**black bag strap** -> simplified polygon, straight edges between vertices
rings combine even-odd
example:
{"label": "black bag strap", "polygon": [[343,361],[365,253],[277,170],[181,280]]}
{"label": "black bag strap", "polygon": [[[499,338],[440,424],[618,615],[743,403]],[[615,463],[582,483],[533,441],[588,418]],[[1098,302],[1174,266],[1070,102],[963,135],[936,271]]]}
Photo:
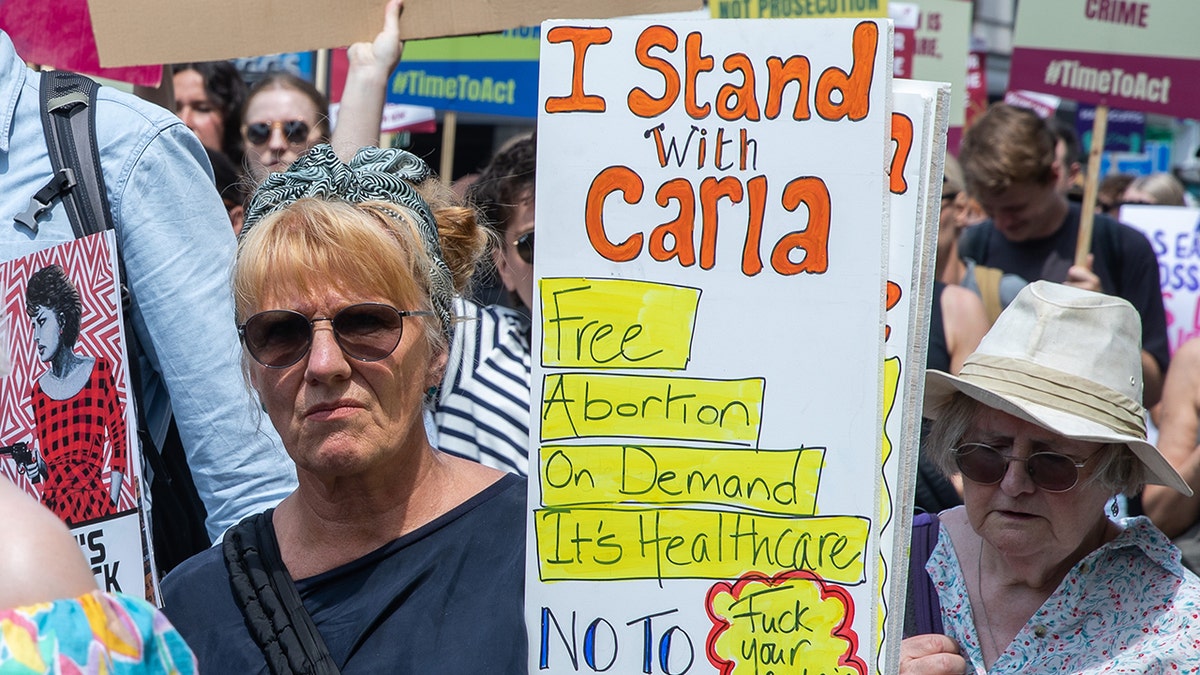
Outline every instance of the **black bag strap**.
{"label": "black bag strap", "polygon": [[[42,72],[40,104],[44,131],[56,180],[64,185],[62,200],[77,238],[114,228],[100,162],[95,127],[95,102],[99,84],[87,77],[74,73],[56,70]],[[73,185],[66,185],[64,180],[69,177],[73,179]]]}
{"label": "black bag strap", "polygon": [[298,592],[282,561],[272,522],[273,508],[240,522],[226,533],[222,546],[231,589],[252,637],[261,650],[272,675],[338,675],[339,671],[310,615],[304,607]]}
{"label": "black bag strap", "polygon": [[905,608],[904,637],[944,632],[941,611],[940,600],[936,589],[925,568],[927,562],[938,541],[939,521],[935,514],[923,513],[914,517],[912,529],[907,592]]}
{"label": "black bag strap", "polygon": [[[41,72],[40,107],[44,133],[53,169],[56,177],[34,197],[44,211],[55,196],[60,196],[76,237],[80,238],[115,228],[112,218],[101,168],[95,130],[95,103],[99,85],[89,77],[66,71],[55,70]],[[122,255],[118,257],[119,284],[123,314],[130,329],[125,333],[128,342],[127,361],[133,386],[140,386],[139,347],[130,319],[131,304]],[[138,424],[137,434],[145,457],[155,475],[166,475],[166,469],[149,433],[140,397],[130,394],[135,404]],[[62,185],[62,191],[44,200],[40,199],[52,185]]]}

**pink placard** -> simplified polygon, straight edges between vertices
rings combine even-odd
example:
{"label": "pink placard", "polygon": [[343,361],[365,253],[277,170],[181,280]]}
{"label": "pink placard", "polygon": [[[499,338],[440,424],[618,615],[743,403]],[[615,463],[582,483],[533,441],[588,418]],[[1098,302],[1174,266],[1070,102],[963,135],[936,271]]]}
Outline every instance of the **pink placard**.
{"label": "pink placard", "polygon": [[136,85],[156,87],[161,83],[162,70],[160,66],[147,66],[108,68],[101,68],[87,0],[7,0],[0,3],[0,26],[11,38],[18,54],[26,61],[52,67],[131,83]]}
{"label": "pink placard", "polygon": [[1029,89],[1083,102],[1125,110],[1141,111],[1186,118],[1195,118],[1200,107],[1200,92],[1192,84],[1198,65],[1195,59],[1028,48],[1024,48],[1013,52],[1009,87]]}

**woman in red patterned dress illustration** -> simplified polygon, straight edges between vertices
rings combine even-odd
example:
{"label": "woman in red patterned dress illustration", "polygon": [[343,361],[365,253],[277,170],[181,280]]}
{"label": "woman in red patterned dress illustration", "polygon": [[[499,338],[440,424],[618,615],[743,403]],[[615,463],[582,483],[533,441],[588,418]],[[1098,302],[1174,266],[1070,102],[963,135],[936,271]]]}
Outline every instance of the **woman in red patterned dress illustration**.
{"label": "woman in red patterned dress illustration", "polygon": [[[41,490],[41,501],[70,526],[115,514],[123,479],[127,471],[126,426],[123,407],[118,400],[113,364],[104,357],[80,355],[73,350],[79,334],[82,304],[77,290],[60,265],[49,265],[30,276],[26,291],[26,311],[32,321],[38,359],[49,368],[35,380],[31,393],[37,442],[45,478]],[[107,465],[110,480],[107,488],[102,477]],[[111,459],[106,462],[106,446],[111,447]]]}

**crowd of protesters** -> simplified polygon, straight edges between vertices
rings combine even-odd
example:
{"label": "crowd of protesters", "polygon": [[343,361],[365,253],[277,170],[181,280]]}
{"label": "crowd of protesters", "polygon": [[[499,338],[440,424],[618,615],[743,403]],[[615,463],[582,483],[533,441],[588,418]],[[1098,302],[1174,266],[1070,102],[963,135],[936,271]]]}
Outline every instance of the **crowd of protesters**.
{"label": "crowd of protesters", "polygon": [[[0,480],[0,504],[14,523],[0,547],[0,577],[30,582],[0,584],[0,617],[26,633],[0,632],[0,672],[11,661],[39,673],[36,656],[12,646],[40,631],[58,640],[57,664],[79,668],[133,640],[144,647],[134,658],[106,660],[110,672],[423,672],[524,673],[528,662],[523,609],[533,293],[536,134],[517,137],[499,148],[464,196],[443,185],[419,156],[378,146],[386,80],[401,58],[400,0],[390,0],[378,38],[349,48],[349,69],[337,125],[331,125],[328,98],[300,76],[275,72],[249,86],[228,62],[178,64],[170,70],[175,115],[131,96],[105,91],[96,108],[101,167],[127,275],[146,424],[154,443],[178,432],[207,518],[203,549],[164,579],[165,614],[129,596],[99,592],[58,511],[109,512],[120,497],[124,466],[83,505],[55,501],[50,512]],[[1027,110],[996,103],[968,128],[957,157],[946,157],[918,480],[914,546],[901,672],[1149,672],[1200,669],[1200,632],[1192,618],[1200,608],[1200,422],[1200,341],[1184,344],[1171,362],[1156,257],[1145,235],[1118,220],[1122,204],[1186,205],[1191,199],[1174,175],[1109,176],[1099,185],[1088,260],[1076,261],[1084,161],[1074,133]],[[11,96],[0,205],[20,214],[50,165],[40,126],[38,81],[0,32],[0,80]],[[46,358],[72,366],[46,372],[46,406],[54,404],[56,383],[76,373],[81,392],[105,359],[75,356],[67,309],[43,298],[30,303]],[[53,211],[0,237],[9,259],[74,239],[67,216]],[[503,306],[481,302],[471,287],[481,268],[495,272],[507,295]],[[445,629],[471,619],[479,629],[470,647],[445,639]],[[1151,417],[1161,429],[1157,448],[1148,430]]]}

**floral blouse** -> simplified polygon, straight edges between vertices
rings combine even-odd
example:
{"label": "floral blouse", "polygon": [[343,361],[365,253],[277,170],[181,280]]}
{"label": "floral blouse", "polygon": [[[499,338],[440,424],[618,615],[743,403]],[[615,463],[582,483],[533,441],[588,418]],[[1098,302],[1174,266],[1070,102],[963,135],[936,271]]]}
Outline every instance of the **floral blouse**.
{"label": "floral blouse", "polygon": [[1178,549],[1145,516],[1120,520],[1121,534],[1077,563],[1011,642],[990,671],[985,671],[973,612],[958,559],[944,527],[926,568],[939,594],[945,633],[957,641],[972,673],[1148,673],[1200,671],[1200,579],[1182,566]]}
{"label": "floral blouse", "polygon": [[95,591],[79,597],[0,611],[0,675],[78,675],[100,673],[115,675],[171,674],[191,675],[196,672],[196,663],[191,651],[163,614],[143,600],[128,596]]}

